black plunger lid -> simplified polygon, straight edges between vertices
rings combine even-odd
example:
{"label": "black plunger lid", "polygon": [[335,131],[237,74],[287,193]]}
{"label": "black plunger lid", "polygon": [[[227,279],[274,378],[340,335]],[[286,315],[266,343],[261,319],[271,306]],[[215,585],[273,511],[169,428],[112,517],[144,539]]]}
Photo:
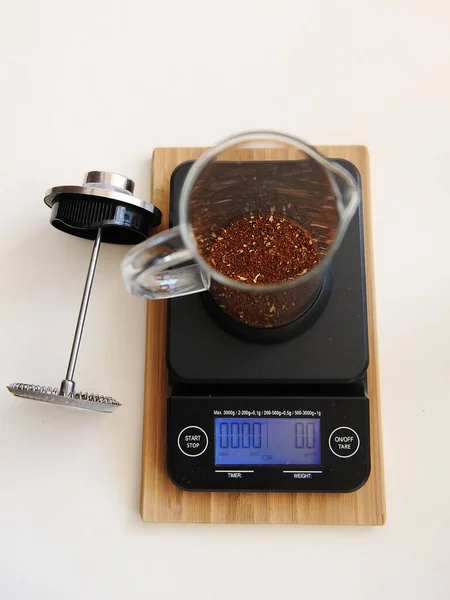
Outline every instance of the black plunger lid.
{"label": "black plunger lid", "polygon": [[83,186],[57,186],[47,191],[44,201],[52,210],[50,220],[52,225],[63,232],[92,240],[96,238],[98,229],[102,228],[102,241],[111,243],[132,245],[142,241],[151,235],[152,229],[161,223],[161,211],[152,204],[138,199],[133,195],[134,187],[134,182],[122,175],[101,171],[90,171],[85,176]]}

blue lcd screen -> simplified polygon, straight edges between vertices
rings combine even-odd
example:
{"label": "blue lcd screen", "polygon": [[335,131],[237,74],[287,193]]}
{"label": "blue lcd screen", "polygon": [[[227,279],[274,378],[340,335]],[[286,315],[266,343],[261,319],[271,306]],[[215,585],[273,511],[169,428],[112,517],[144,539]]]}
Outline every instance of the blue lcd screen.
{"label": "blue lcd screen", "polygon": [[286,418],[272,418],[268,419],[258,418],[215,418],[215,465],[320,465],[321,460],[320,427],[320,419],[316,418],[300,419]]}

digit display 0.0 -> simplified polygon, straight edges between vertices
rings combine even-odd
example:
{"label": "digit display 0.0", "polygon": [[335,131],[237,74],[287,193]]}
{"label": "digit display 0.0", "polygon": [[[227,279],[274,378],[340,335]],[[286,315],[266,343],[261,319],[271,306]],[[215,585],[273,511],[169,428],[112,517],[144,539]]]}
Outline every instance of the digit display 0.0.
{"label": "digit display 0.0", "polygon": [[215,422],[215,463],[217,465],[320,465],[321,461],[320,428],[320,419],[316,418],[305,419],[217,418]]}

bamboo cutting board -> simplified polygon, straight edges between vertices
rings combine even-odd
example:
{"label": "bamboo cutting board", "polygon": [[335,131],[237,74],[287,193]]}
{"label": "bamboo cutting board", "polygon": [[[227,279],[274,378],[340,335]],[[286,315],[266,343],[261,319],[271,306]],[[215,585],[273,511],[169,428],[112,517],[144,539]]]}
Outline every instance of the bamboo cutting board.
{"label": "bamboo cutting board", "polygon": [[[385,523],[385,496],[380,415],[372,244],[370,198],[369,164],[367,148],[360,146],[321,146],[317,148],[327,157],[347,159],[355,164],[361,174],[363,195],[370,365],[368,372],[368,392],[370,401],[371,455],[371,474],[368,481],[360,490],[350,494],[188,492],[178,489],[168,478],[165,467],[166,455],[166,419],[167,373],[165,362],[166,328],[166,301],[148,301],[147,332],[142,468],[141,515],[143,520],[151,522],[304,524],[343,525],[381,525]],[[185,161],[197,158],[205,148],[159,148],[154,151],[152,165],[152,202],[163,211],[162,229],[168,228],[170,177],[176,166]],[[274,158],[275,149],[250,150],[255,158]],[[242,150],[234,158],[243,160]]]}

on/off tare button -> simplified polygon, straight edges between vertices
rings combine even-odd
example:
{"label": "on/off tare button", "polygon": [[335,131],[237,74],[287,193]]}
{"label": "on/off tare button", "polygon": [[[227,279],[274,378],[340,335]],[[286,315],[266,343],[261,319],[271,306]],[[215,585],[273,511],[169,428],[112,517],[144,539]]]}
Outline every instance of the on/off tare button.
{"label": "on/off tare button", "polygon": [[197,426],[187,426],[179,433],[178,440],[178,446],[181,452],[187,456],[192,457],[197,457],[204,453],[208,446],[208,437],[205,431],[201,428]]}
{"label": "on/off tare button", "polygon": [[337,428],[329,435],[329,446],[331,451],[339,458],[349,458],[356,454],[360,447],[360,439],[356,431],[349,427],[342,426],[342,427]]}

